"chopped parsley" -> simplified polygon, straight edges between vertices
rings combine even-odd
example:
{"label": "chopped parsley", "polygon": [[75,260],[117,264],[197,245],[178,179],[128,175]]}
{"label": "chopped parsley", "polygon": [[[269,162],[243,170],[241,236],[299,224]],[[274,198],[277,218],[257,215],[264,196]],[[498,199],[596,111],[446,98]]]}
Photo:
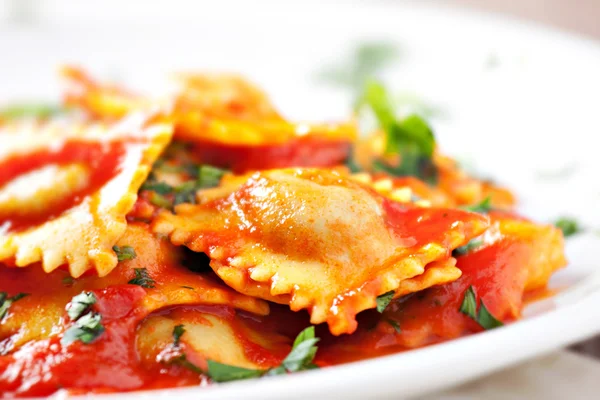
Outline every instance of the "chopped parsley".
{"label": "chopped parsley", "polygon": [[224,174],[228,172],[226,170],[208,165],[201,165],[198,169],[198,174],[197,183],[200,188],[208,188],[217,186],[220,182]]}
{"label": "chopped parsley", "polygon": [[66,308],[67,313],[69,317],[74,323],[65,331],[60,343],[64,346],[68,345],[78,340],[86,344],[92,343],[95,340],[104,332],[104,327],[102,324],[102,315],[91,310],[92,305],[96,303],[97,299],[93,293],[89,292],[82,292],[81,294],[74,296]]}
{"label": "chopped parsley", "polygon": [[[156,181],[153,175],[145,182],[141,189],[153,192],[148,198],[151,203],[162,208],[170,209],[179,204],[185,203],[196,204],[196,192],[201,189],[214,187],[218,185],[222,177],[228,171],[208,165],[186,164],[182,166],[168,166],[172,172],[186,172],[192,179],[185,182],[177,186],[172,186],[164,182]],[[154,167],[163,170],[168,165],[161,163]]]}
{"label": "chopped parsley", "polygon": [[401,329],[399,323],[396,321],[392,319],[386,319],[387,322],[393,327],[396,332],[397,333],[401,333]]}
{"label": "chopped parsley", "polygon": [[452,254],[454,257],[461,256],[467,254],[480,247],[484,244],[483,240],[478,238],[473,238],[475,239],[470,240],[466,245],[458,247],[459,248],[454,249]]}
{"label": "chopped parsley", "polygon": [[127,260],[131,260],[136,258],[136,254],[134,248],[130,246],[119,246],[115,245],[112,249],[116,254],[119,262]]}
{"label": "chopped parsley", "polygon": [[482,299],[480,301],[480,305],[479,312],[477,312],[477,304],[475,292],[473,286],[469,286],[465,293],[462,304],[461,305],[459,311],[472,319],[480,325],[483,329],[488,330],[503,326],[504,324],[493,316],[486,307]]}
{"label": "chopped parsley", "polygon": [[78,340],[86,344],[92,343],[97,338],[104,332],[104,328],[101,322],[102,318],[100,314],[92,312],[84,315],[77,320],[70,328],[65,331],[61,340],[61,345],[67,345]]}
{"label": "chopped parsley", "polygon": [[390,291],[378,296],[376,299],[376,304],[377,304],[376,308],[379,313],[383,313],[383,312],[387,307],[392,300],[396,291],[392,290]]}
{"label": "chopped parsley", "polygon": [[481,213],[485,214],[490,212],[492,210],[491,197],[489,196],[482,201],[478,204],[472,206],[468,206],[464,209],[471,212]]}
{"label": "chopped parsley", "polygon": [[260,370],[243,368],[224,364],[209,360],[208,361],[208,374],[214,382],[225,382],[259,377],[263,375],[264,371]]}
{"label": "chopped parsley", "polygon": [[171,193],[173,191],[173,187],[168,184],[164,182],[149,182],[147,181],[142,185],[141,190],[146,190],[153,191],[159,194],[163,195]]}
{"label": "chopped parsley", "polygon": [[174,341],[173,343],[175,347],[178,347],[180,343],[180,339],[181,337],[185,332],[185,330],[184,325],[180,324],[180,325],[175,326],[172,333]]}
{"label": "chopped parsley", "polygon": [[72,286],[74,284],[75,280],[75,279],[70,276],[67,276],[63,278],[61,282],[62,282],[63,285],[68,286]]}
{"label": "chopped parsley", "polygon": [[8,311],[11,305],[15,302],[30,294],[24,293],[19,293],[9,298],[7,292],[0,292],[0,321],[4,318]]}
{"label": "chopped parsley", "polygon": [[[318,368],[313,362],[317,349],[316,343],[320,340],[315,337],[315,332],[314,325],[305,329],[296,337],[291,351],[282,362],[280,366],[266,370],[250,369],[238,367],[220,363],[212,360],[208,360],[208,369],[206,373],[214,382],[226,382],[236,380],[246,379],[264,376],[273,376]],[[183,366],[195,372],[200,373],[204,372],[198,367],[189,362],[183,354],[170,361]],[[176,338],[175,326],[173,335],[177,342],[180,335]]]}
{"label": "chopped parsley", "polygon": [[93,292],[82,292],[72,298],[71,302],[67,305],[66,310],[69,317],[72,321],[74,321],[81,317],[92,305],[96,303],[97,299]]}
{"label": "chopped parsley", "polygon": [[372,110],[376,117],[380,127],[384,130],[386,137],[385,156],[397,155],[400,161],[395,166],[382,159],[378,159],[373,162],[373,169],[396,176],[415,176],[425,181],[433,184],[437,182],[438,173],[437,168],[434,164],[432,158],[435,146],[435,138],[432,130],[425,120],[415,114],[409,116],[401,120],[397,118],[390,99],[383,85],[375,81],[370,81],[367,85],[362,102]]}
{"label": "chopped parsley", "polygon": [[555,222],[555,226],[560,229],[565,237],[568,237],[576,234],[582,231],[582,230],[579,224],[576,220],[572,218],[562,217]]}
{"label": "chopped parsley", "polygon": [[128,284],[138,285],[139,286],[150,289],[151,288],[155,288],[155,282],[149,275],[146,268],[134,268],[135,277],[128,282]]}

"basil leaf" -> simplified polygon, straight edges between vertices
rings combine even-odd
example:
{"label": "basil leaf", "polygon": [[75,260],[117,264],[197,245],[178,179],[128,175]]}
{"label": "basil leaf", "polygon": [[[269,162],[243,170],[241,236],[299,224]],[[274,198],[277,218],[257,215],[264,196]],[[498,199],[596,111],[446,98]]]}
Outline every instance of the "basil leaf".
{"label": "basil leaf", "polygon": [[464,314],[473,319],[476,320],[476,313],[477,305],[475,293],[473,287],[469,286],[464,295],[463,301],[460,307],[459,311]]}
{"label": "basil leaf", "polygon": [[172,335],[173,335],[174,342],[174,346],[179,346],[181,336],[185,333],[185,329],[183,324],[182,326],[181,324],[174,327]]}
{"label": "basil leaf", "polygon": [[557,220],[554,225],[558,228],[562,230],[564,236],[567,237],[571,236],[577,233],[581,232],[581,228],[576,220],[572,218],[562,217]]}
{"label": "basil leaf", "polygon": [[9,298],[7,292],[0,292],[0,321],[4,318],[8,311],[11,305],[15,302],[29,295],[30,294],[24,293],[19,293],[14,296],[10,297]]}
{"label": "basil leaf", "polygon": [[65,331],[61,340],[61,344],[64,346],[68,345],[78,340],[86,344],[92,343],[94,341],[104,332],[104,328],[101,322],[102,318],[100,314],[91,312],[82,316],[77,320],[74,323],[70,328]]}
{"label": "basil leaf", "polygon": [[487,309],[482,299],[481,301],[480,307],[477,318],[477,321],[481,327],[487,330],[493,329],[505,325],[493,316]]}
{"label": "basil leaf", "polygon": [[136,254],[134,248],[130,246],[122,246],[120,247],[116,245],[112,247],[113,250],[116,254],[119,262],[126,260],[131,260],[136,258]]}
{"label": "basil leaf", "polygon": [[478,204],[471,206],[465,207],[464,209],[468,211],[485,214],[490,212],[492,209],[491,198],[492,197],[488,196],[483,201]]}
{"label": "basil leaf", "polygon": [[155,282],[149,275],[146,268],[134,268],[135,277],[127,283],[130,284],[138,285],[145,288],[155,288]]}
{"label": "basil leaf", "polygon": [[218,382],[225,382],[253,378],[262,376],[263,372],[262,370],[249,369],[222,364],[211,360],[207,360],[208,368],[208,374],[213,381]]}
{"label": "basil leaf", "polygon": [[377,307],[376,308],[379,313],[383,313],[383,312],[392,300],[396,291],[392,290],[377,297],[376,300]]}
{"label": "basil leaf", "polygon": [[82,292],[72,298],[71,302],[67,305],[66,310],[69,317],[72,321],[74,321],[81,317],[92,305],[96,303],[97,299],[93,292]]}

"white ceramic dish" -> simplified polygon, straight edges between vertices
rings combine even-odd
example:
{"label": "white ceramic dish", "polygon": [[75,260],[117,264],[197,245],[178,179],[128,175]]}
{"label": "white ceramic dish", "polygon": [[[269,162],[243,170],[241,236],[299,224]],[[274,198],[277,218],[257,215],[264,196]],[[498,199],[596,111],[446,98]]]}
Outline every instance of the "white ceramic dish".
{"label": "white ceramic dish", "polygon": [[595,206],[600,200],[600,185],[595,174],[599,169],[594,139],[600,132],[596,111],[600,100],[600,46],[591,41],[510,20],[440,7],[417,6],[411,3],[268,4],[266,10],[253,2],[228,3],[220,6],[191,3],[189,12],[156,8],[144,11],[144,22],[140,22],[133,6],[124,10],[117,23],[109,23],[111,13],[76,8],[65,16],[51,8],[44,26],[0,27],[0,48],[5,56],[0,64],[1,101],[58,93],[52,74],[57,64],[73,60],[103,74],[124,79],[137,85],[153,85],[165,71],[188,69],[236,70],[262,83],[289,115],[304,118],[339,117],[348,114],[350,99],[347,93],[314,83],[314,74],[322,65],[337,61],[357,40],[384,40],[396,42],[402,51],[398,63],[384,75],[397,91],[414,93],[444,109],[445,117],[433,120],[441,147],[450,154],[469,161],[480,173],[500,179],[519,193],[523,212],[545,222],[567,213],[585,222],[589,232],[568,240],[569,267],[552,278],[551,286],[562,289],[558,295],[527,307],[524,320],[501,329],[409,352],[291,376],[232,383],[218,386],[98,396],[109,399],[224,399],[228,398],[273,399],[404,397],[420,395],[454,385],[600,333],[600,277],[595,273],[600,253],[595,227],[600,225],[600,214]]}

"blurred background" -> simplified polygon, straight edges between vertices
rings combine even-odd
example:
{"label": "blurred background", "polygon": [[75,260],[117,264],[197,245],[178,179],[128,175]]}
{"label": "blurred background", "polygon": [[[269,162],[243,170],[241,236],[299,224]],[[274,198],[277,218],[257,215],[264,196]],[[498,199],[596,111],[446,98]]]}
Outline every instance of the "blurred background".
{"label": "blurred background", "polygon": [[[171,4],[168,14],[174,11],[183,13],[191,7],[198,7],[201,2],[188,0],[158,1],[130,0],[126,2],[112,0],[102,1],[105,7],[100,8],[92,1],[48,0],[0,0],[0,23],[25,24],[37,24],[97,20],[127,20],[134,22],[150,15],[160,18],[165,12],[164,6]],[[516,1],[494,0],[433,0],[428,3],[445,3],[467,8],[497,12],[541,23],[594,37],[600,38],[600,25],[597,20],[600,13],[600,2],[596,0],[524,0]],[[375,0],[381,2],[394,3],[400,0]]]}
{"label": "blurred background", "polygon": [[[19,99],[54,97],[60,93],[55,78],[56,67],[65,61],[80,64],[99,72],[101,76],[145,87],[159,74],[183,68],[198,68],[239,70],[268,89],[282,109],[299,118],[341,118],[347,116],[365,65],[361,60],[384,65],[393,58],[401,65],[385,76],[398,87],[398,102],[431,116],[443,148],[484,175],[494,171],[494,177],[509,183],[523,197],[521,203],[527,214],[545,221],[561,213],[580,213],[597,235],[600,215],[584,215],[600,201],[600,188],[586,185],[591,180],[597,181],[596,164],[589,166],[579,160],[567,159],[564,154],[596,157],[596,149],[558,138],[566,132],[587,132],[597,112],[599,86],[591,64],[576,58],[587,52],[589,42],[600,41],[600,0],[525,0],[367,1],[273,2],[223,1],[215,2],[184,0],[105,0],[101,2],[84,0],[0,0],[0,104]],[[522,41],[520,27],[488,25],[485,15],[467,31],[447,23],[450,7],[503,15],[532,25],[540,24],[583,37],[576,44],[542,30],[539,41],[534,34]],[[406,4],[422,7],[426,3],[429,21],[444,23],[439,30],[421,27]],[[378,12],[381,21],[365,21],[360,9],[367,4]],[[521,155],[514,153],[508,166],[503,148],[513,150],[517,141],[525,151]],[[527,157],[545,132],[545,153]],[[592,341],[576,347],[580,351],[599,354]],[[571,252],[577,257],[578,250],[591,247],[588,242],[574,243]],[[565,178],[563,193],[556,193],[556,179]],[[536,197],[554,200],[540,203],[526,195],[534,189]],[[465,148],[478,149],[479,164]],[[401,22],[394,24],[393,13],[397,5]],[[491,138],[505,138],[492,148],[488,145]],[[304,97],[315,101],[298,103]],[[572,114],[562,113],[571,106]]]}

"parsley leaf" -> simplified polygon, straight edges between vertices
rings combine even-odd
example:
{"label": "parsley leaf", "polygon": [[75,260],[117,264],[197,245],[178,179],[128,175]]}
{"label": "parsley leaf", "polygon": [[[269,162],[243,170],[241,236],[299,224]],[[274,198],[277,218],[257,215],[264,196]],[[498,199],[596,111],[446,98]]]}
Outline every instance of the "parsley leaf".
{"label": "parsley leaf", "polygon": [[472,284],[466,291],[459,311],[472,319],[480,325],[483,329],[488,330],[503,326],[504,324],[493,316],[487,309],[482,299],[480,302],[480,309],[476,314],[477,304],[475,292]]}
{"label": "parsley leaf", "polygon": [[263,371],[261,370],[249,369],[227,365],[210,360],[207,361],[208,367],[208,374],[213,381],[218,382],[225,382],[259,377],[263,375]]}
{"label": "parsley leaf", "polygon": [[432,129],[420,116],[413,114],[402,120],[397,119],[391,101],[385,88],[379,82],[369,81],[366,86],[363,103],[370,107],[377,119],[380,126],[386,134],[386,142],[385,155],[399,155],[401,164],[391,165],[380,159],[373,162],[373,168],[377,171],[381,171],[397,176],[414,176],[431,183],[436,183],[438,173],[437,168],[433,163],[432,157],[435,146],[435,139]]}
{"label": "parsley leaf", "polygon": [[211,360],[208,361],[208,374],[210,378],[217,382],[221,382],[265,376],[271,376],[300,371],[318,368],[313,362],[318,348],[314,345],[320,340],[315,335],[314,325],[305,329],[296,337],[291,351],[282,362],[280,366],[266,371],[249,369],[237,367],[219,363]]}
{"label": "parsley leaf", "polygon": [[396,321],[392,319],[387,319],[386,321],[393,327],[396,332],[397,333],[401,333],[401,329],[399,323]]}
{"label": "parsley leaf", "polygon": [[149,275],[146,268],[134,268],[135,277],[127,283],[130,284],[138,285],[145,288],[155,288],[155,282]]}
{"label": "parsley leaf", "polygon": [[146,190],[153,191],[159,194],[164,195],[173,192],[173,187],[168,184],[164,182],[151,182],[147,181],[142,185],[141,190]]}
{"label": "parsley leaf", "polygon": [[81,317],[92,305],[96,303],[97,299],[93,292],[82,292],[72,298],[71,302],[67,305],[66,310],[69,317],[72,321],[74,321]]}
{"label": "parsley leaf", "polygon": [[184,325],[180,324],[180,325],[175,326],[172,333],[174,341],[174,346],[179,346],[181,337],[185,332],[185,330]]}
{"label": "parsley leaf", "polygon": [[454,249],[452,254],[454,257],[461,256],[462,256],[478,248],[484,244],[483,240],[478,238],[473,238],[475,239],[470,240],[467,244]]}
{"label": "parsley leaf", "polygon": [[464,295],[463,301],[460,307],[459,311],[464,314],[473,319],[476,320],[476,310],[477,306],[475,294],[473,287],[469,286]]}
{"label": "parsley leaf", "polygon": [[487,330],[493,329],[505,325],[493,316],[487,309],[482,299],[481,301],[480,308],[478,313],[477,320],[480,326]]}
{"label": "parsley leaf", "polygon": [[0,320],[2,320],[6,314],[7,314],[8,310],[13,303],[29,295],[30,294],[24,293],[19,293],[9,298],[7,292],[0,292]]}
{"label": "parsley leaf", "polygon": [[383,312],[392,300],[396,291],[393,290],[380,295],[376,298],[376,302],[377,306],[376,308],[379,313],[383,313]]}
{"label": "parsley leaf", "polygon": [[297,337],[294,342],[292,350],[284,360],[283,359],[282,366],[289,372],[296,372],[305,369],[310,365],[311,365],[317,351],[317,347],[315,345],[320,339],[315,337],[315,331],[314,326],[311,326],[302,331]]}
{"label": "parsley leaf", "polygon": [[136,254],[134,248],[130,246],[122,246],[120,247],[116,245],[112,247],[113,250],[116,254],[119,262],[126,260],[131,260],[136,258]]}
{"label": "parsley leaf", "polygon": [[577,233],[581,232],[581,228],[576,220],[572,218],[563,217],[558,219],[555,223],[556,227],[562,230],[564,236],[567,237],[571,236]]}
{"label": "parsley leaf", "polygon": [[201,165],[198,169],[198,174],[197,183],[200,188],[208,188],[217,186],[223,176],[227,171],[223,169],[211,166],[212,165]]}
{"label": "parsley leaf", "polygon": [[471,212],[481,213],[486,214],[484,213],[488,213],[492,210],[491,197],[489,196],[482,201],[478,204],[472,206],[468,206],[464,209]]}
{"label": "parsley leaf", "polygon": [[104,332],[104,328],[101,322],[102,318],[100,314],[92,312],[84,315],[77,319],[71,327],[65,331],[61,340],[61,344],[64,346],[72,343],[78,340],[86,344],[92,343],[95,340]]}
{"label": "parsley leaf", "polygon": [[165,196],[157,192],[153,192],[149,195],[149,199],[150,203],[158,207],[168,209],[170,210],[172,207],[172,202]]}

